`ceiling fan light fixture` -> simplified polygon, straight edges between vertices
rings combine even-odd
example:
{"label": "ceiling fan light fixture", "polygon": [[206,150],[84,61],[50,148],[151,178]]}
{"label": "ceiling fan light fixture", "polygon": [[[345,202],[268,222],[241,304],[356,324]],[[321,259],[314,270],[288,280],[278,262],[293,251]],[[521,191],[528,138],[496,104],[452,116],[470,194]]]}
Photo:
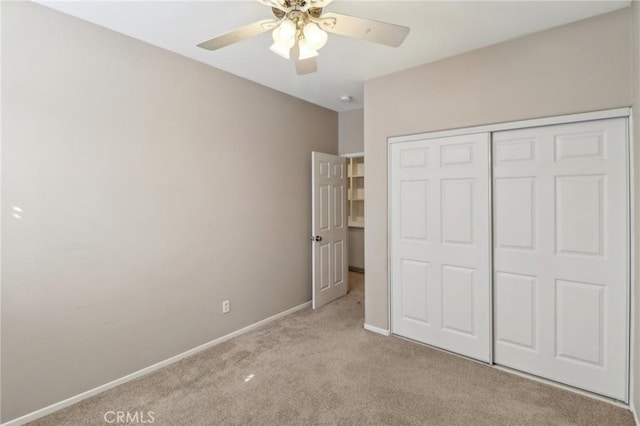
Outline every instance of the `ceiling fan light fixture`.
{"label": "ceiling fan light fixture", "polygon": [[321,49],[326,43],[328,39],[328,36],[326,32],[319,28],[319,26],[312,22],[308,22],[303,28],[303,33],[309,47],[315,50]]}
{"label": "ceiling fan light fixture", "polygon": [[276,27],[272,32],[272,38],[275,43],[279,43],[281,41],[280,32],[280,27]]}
{"label": "ceiling fan light fixture", "polygon": [[304,60],[316,57],[319,55],[317,51],[310,46],[305,38],[299,40],[298,44],[299,50],[299,60]]}
{"label": "ceiling fan light fixture", "polygon": [[286,41],[294,39],[295,35],[296,35],[297,29],[296,25],[293,21],[289,19],[285,19],[279,27],[278,36],[281,40]]}
{"label": "ceiling fan light fixture", "polygon": [[290,59],[290,51],[291,47],[282,43],[276,42],[270,48],[271,51],[276,54],[286,59]]}
{"label": "ceiling fan light fixture", "polygon": [[279,27],[273,30],[272,35],[272,36],[274,43],[291,48],[295,43],[295,38],[284,38],[281,36],[281,32]]}

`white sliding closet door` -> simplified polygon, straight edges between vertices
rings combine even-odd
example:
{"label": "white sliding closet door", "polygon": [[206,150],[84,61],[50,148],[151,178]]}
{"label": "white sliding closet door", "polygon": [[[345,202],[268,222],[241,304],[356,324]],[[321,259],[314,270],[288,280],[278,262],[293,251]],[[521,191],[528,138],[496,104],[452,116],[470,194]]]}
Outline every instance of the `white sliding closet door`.
{"label": "white sliding closet door", "polygon": [[490,181],[489,152],[489,133],[469,135],[394,144],[391,148],[391,227],[392,333],[484,361],[490,361],[491,340],[490,329],[490,248],[489,185]]}
{"label": "white sliding closet door", "polygon": [[493,139],[494,169],[494,227],[495,363],[510,367],[624,401],[628,400],[627,383],[629,317],[628,280],[628,157],[626,119],[621,118],[494,133]]}

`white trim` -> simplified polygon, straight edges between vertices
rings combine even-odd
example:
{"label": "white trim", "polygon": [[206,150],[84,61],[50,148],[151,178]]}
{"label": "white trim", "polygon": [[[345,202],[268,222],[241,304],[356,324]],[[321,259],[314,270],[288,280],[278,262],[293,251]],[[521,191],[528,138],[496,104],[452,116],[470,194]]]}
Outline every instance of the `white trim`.
{"label": "white trim", "polygon": [[628,168],[629,172],[629,200],[630,252],[629,283],[630,288],[629,295],[630,300],[629,307],[630,328],[629,333],[629,371],[628,386],[629,404],[635,420],[636,424],[640,426],[637,415],[636,408],[634,404],[635,392],[633,380],[636,375],[636,363],[640,354],[636,353],[635,342],[637,306],[635,305],[636,285],[636,279],[637,275],[635,262],[637,250],[636,229],[636,219],[635,176],[635,167],[634,126],[632,108],[627,122],[629,162]]}
{"label": "white trim", "polygon": [[496,369],[502,371],[521,377],[558,388],[608,403],[615,406],[626,409],[630,409],[630,406],[621,401],[609,398],[574,387],[550,380],[524,372],[499,365],[492,365],[491,367]]}
{"label": "white trim", "polygon": [[391,335],[394,329],[392,319],[392,279],[392,235],[391,231],[392,225],[392,203],[391,199],[392,183],[392,163],[391,165],[392,157],[392,145],[388,143],[387,154],[387,196],[388,200],[387,205],[387,297],[388,303],[387,316],[389,332]]}
{"label": "white trim", "polygon": [[388,144],[395,143],[463,135],[467,134],[491,132],[519,129],[569,123],[597,120],[611,118],[629,117],[632,110],[628,107],[615,109],[567,115],[500,123],[471,127],[453,129],[402,136],[397,136],[388,138]]}
{"label": "white trim", "polygon": [[311,301],[310,301],[279,313],[221,337],[172,357],[122,377],[74,396],[25,415],[2,424],[1,426],[19,426],[50,414],[72,405],[81,401],[148,374],[175,363],[183,359],[215,346],[279,319],[311,306]]}
{"label": "white trim", "polygon": [[[0,260],[0,306],[2,305],[2,265]],[[2,237],[2,230],[0,224],[0,259],[2,258],[2,249],[1,245]],[[1,46],[0,47],[0,82],[1,80],[2,69],[1,64],[2,63]],[[0,140],[0,163],[1,165],[2,151],[2,144]],[[1,200],[2,198],[0,195],[0,212],[4,211]],[[1,406],[2,396],[0,390],[0,420],[1,418]],[[2,103],[0,100],[0,117],[2,117]],[[0,23],[2,16],[2,5],[0,5]],[[0,330],[2,329],[1,325],[1,321],[2,313],[0,308]],[[1,127],[1,119],[0,122],[0,135],[3,135]],[[2,94],[1,84],[0,86],[0,99],[2,99],[1,92]],[[2,187],[2,180],[0,177],[0,187]],[[0,371],[0,384],[1,382],[2,375]],[[0,354],[1,352],[1,340],[0,338]],[[0,168],[0,176],[2,176],[1,167]],[[1,355],[0,360],[1,362]]]}
{"label": "white trim", "polygon": [[364,157],[364,152],[359,152],[355,153],[352,153],[340,154],[341,157],[348,158],[357,158]]}
{"label": "white trim", "polygon": [[364,329],[372,332],[386,336],[390,336],[390,331],[388,330],[373,326],[365,323],[364,325]]}
{"label": "white trim", "polygon": [[490,366],[494,364],[495,346],[495,327],[494,316],[495,310],[494,277],[495,266],[494,259],[494,205],[495,199],[493,195],[494,189],[493,144],[493,134],[488,133],[488,168],[487,172],[488,176],[488,198],[487,202],[488,208],[488,228],[489,226],[488,241],[489,273],[489,295],[490,299],[489,314],[489,334],[490,338],[489,361]]}
{"label": "white trim", "polygon": [[629,116],[626,120],[627,140],[627,194],[628,198],[627,213],[629,216],[627,219],[627,225],[629,228],[629,236],[627,242],[627,282],[629,286],[627,290],[627,296],[629,300],[627,304],[627,317],[629,321],[629,325],[627,331],[627,363],[626,367],[627,373],[627,404],[631,404],[631,398],[633,386],[632,380],[634,371],[633,365],[634,341],[633,334],[635,330],[634,323],[634,307],[635,303],[633,299],[635,295],[633,288],[634,282],[634,272],[635,264],[634,260],[635,252],[634,246],[635,242],[635,217],[634,219],[635,210],[634,205],[635,201],[634,192],[633,149],[632,145],[633,141],[633,134],[631,109],[629,109]]}

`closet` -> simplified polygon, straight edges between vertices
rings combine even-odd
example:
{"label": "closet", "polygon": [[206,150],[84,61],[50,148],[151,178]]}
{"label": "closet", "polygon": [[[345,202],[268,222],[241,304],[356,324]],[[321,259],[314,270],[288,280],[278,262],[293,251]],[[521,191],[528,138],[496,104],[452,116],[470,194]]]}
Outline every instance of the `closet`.
{"label": "closet", "polygon": [[628,117],[588,119],[581,115],[572,123],[565,119],[525,122],[482,128],[478,132],[451,136],[427,135],[390,141],[390,246],[391,330],[395,334],[486,362],[500,365],[623,401],[628,401],[629,338],[630,210]]}

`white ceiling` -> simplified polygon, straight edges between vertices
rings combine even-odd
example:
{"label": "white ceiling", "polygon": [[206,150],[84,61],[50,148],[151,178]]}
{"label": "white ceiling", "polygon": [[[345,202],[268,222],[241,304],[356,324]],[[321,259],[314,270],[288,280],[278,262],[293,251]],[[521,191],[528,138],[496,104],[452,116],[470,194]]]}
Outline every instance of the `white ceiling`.
{"label": "white ceiling", "polygon": [[[221,69],[272,88],[337,111],[361,108],[363,104],[363,82],[369,79],[560,25],[628,6],[631,1],[503,1],[495,2],[473,1],[335,1],[324,10],[408,26],[412,30],[401,48],[392,48],[330,34],[328,43],[320,52],[318,73],[297,77],[292,63],[270,52],[271,37],[270,32],[213,52],[197,48],[196,44],[252,22],[272,17],[270,9],[254,0],[217,1],[76,1],[68,2],[38,1],[47,6]],[[355,100],[348,104],[339,102],[340,95],[350,95]]]}

